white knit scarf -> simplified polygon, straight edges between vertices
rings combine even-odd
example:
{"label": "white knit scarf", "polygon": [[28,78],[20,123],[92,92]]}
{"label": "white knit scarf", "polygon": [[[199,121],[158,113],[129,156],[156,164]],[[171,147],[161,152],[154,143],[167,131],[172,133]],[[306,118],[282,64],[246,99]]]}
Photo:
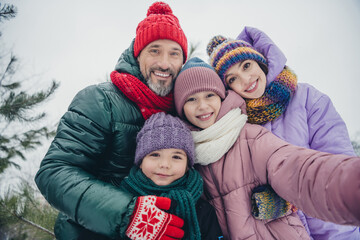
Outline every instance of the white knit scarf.
{"label": "white knit scarf", "polygon": [[247,116],[241,113],[240,108],[235,108],[230,111],[215,123],[211,126],[203,130],[199,131],[192,131],[192,135],[195,143],[196,157],[195,163],[202,165],[208,165],[220,159],[223,155],[227,153],[229,149],[233,146],[239,135],[241,130],[245,124],[247,120]]}

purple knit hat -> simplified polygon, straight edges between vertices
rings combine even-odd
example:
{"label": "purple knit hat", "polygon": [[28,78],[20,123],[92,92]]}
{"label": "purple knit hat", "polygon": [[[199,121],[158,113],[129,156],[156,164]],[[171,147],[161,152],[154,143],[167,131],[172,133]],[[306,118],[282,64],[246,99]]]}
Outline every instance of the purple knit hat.
{"label": "purple knit hat", "polygon": [[219,95],[221,99],[225,99],[225,88],[220,78],[213,68],[208,64],[199,58],[195,57],[186,62],[179,74],[175,82],[174,91],[174,98],[176,110],[180,118],[184,119],[183,108],[186,100],[189,96],[199,92],[206,91],[212,91]]}
{"label": "purple knit hat", "polygon": [[189,128],[178,118],[171,115],[161,112],[159,113],[153,114],[150,118],[146,120],[144,125],[138,134],[136,140],[137,144],[135,156],[135,164],[139,166],[146,155],[156,150],[173,148],[177,149],[181,149],[185,151],[187,155],[188,159],[188,163],[191,168],[194,164],[195,156],[195,149],[193,140],[191,132]]}

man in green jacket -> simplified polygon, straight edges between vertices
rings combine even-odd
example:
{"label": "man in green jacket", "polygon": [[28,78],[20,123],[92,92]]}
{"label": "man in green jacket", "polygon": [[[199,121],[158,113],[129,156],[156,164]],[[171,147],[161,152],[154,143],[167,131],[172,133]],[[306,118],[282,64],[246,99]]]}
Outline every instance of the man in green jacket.
{"label": "man in green jacket", "polygon": [[[157,2],[150,6],[146,18],[140,22],[136,30],[136,36],[131,45],[120,57],[114,71],[110,75],[112,81],[87,87],[78,93],[61,119],[56,134],[35,178],[36,184],[49,203],[60,211],[55,227],[56,238],[69,240],[74,239],[117,239],[126,238],[124,234],[133,214],[137,211],[143,211],[140,207],[134,208],[137,199],[130,194],[122,191],[118,188],[120,182],[129,172],[134,163],[135,144],[136,135],[143,125],[145,120],[157,112],[173,112],[173,99],[172,90],[175,79],[187,57],[187,40],[177,18],[167,3]],[[165,235],[170,239],[179,234],[182,226],[170,226],[172,221],[164,222],[160,219],[156,229],[146,226],[143,231],[153,231],[153,237],[158,238]],[[164,215],[164,211],[158,206],[153,206],[153,210]],[[143,212],[145,218],[152,219]],[[168,215],[167,219],[176,218]]]}

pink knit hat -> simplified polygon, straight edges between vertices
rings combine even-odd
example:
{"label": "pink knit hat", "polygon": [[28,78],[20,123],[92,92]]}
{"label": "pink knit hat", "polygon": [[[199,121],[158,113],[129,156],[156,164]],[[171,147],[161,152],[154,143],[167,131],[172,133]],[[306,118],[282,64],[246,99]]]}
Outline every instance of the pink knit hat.
{"label": "pink knit hat", "polygon": [[199,58],[196,57],[191,59],[184,65],[177,78],[175,82],[174,91],[174,98],[176,110],[180,118],[184,119],[183,108],[186,100],[189,96],[199,92],[206,91],[212,91],[219,95],[221,99],[225,99],[225,88],[220,78],[212,67],[208,64]]}
{"label": "pink knit hat", "polygon": [[143,48],[144,48],[150,43],[156,40],[163,39],[168,39],[177,42],[181,47],[183,51],[185,63],[187,56],[187,39],[180,25],[177,17],[173,13],[169,5],[163,2],[155,2],[149,7],[146,18],[138,24],[136,31],[136,36],[134,46],[134,56],[138,57]]}

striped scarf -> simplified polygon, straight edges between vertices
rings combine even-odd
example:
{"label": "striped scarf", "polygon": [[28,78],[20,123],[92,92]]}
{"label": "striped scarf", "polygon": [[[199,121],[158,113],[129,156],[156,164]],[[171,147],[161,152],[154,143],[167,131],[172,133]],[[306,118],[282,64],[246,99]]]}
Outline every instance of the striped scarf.
{"label": "striped scarf", "polygon": [[195,206],[203,191],[203,181],[199,173],[192,168],[188,170],[186,174],[181,178],[166,186],[158,186],[145,176],[139,167],[136,166],[132,167],[128,176],[122,181],[121,186],[131,193],[137,196],[153,195],[165,197],[175,200],[177,204],[175,209],[170,208],[169,212],[185,220],[185,224],[184,228],[185,234],[184,239],[201,239],[200,229],[197,217]]}
{"label": "striped scarf", "polygon": [[289,103],[291,98],[295,91],[297,84],[297,78],[295,74],[286,66],[285,66],[284,70],[277,76],[275,80],[270,83],[266,88],[264,94],[260,98],[254,99],[250,99],[246,100],[247,108],[248,122],[250,123],[262,125],[270,121],[274,120],[278,117],[285,111],[287,106]]}
{"label": "striped scarf", "polygon": [[[297,77],[286,65],[284,70],[267,86],[263,95],[259,98],[246,100],[247,107],[248,121],[251,123],[262,125],[279,117],[286,109],[296,89],[297,83]],[[266,220],[279,218],[290,214],[297,211],[296,207],[279,196],[276,193],[270,186],[260,186],[252,195],[252,215],[257,219]]]}
{"label": "striped scarf", "polygon": [[164,97],[156,95],[149,87],[131,74],[124,73],[120,73],[114,70],[110,75],[111,81],[133,102],[138,105],[139,109],[145,120],[149,118],[153,113],[161,112],[172,113],[174,110],[173,94],[172,92],[165,96]]}

